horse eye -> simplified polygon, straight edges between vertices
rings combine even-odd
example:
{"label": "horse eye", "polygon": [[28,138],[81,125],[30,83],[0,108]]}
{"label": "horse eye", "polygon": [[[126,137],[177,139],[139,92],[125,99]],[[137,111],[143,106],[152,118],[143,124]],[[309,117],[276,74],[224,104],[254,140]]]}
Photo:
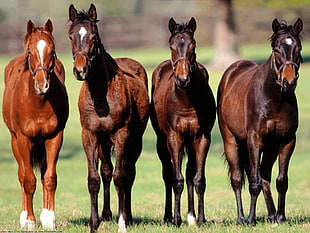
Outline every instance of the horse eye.
{"label": "horse eye", "polygon": [[69,37],[69,38],[72,42],[72,37],[70,36]]}
{"label": "horse eye", "polygon": [[281,53],[280,49],[276,48],[275,48],[272,50],[276,53]]}

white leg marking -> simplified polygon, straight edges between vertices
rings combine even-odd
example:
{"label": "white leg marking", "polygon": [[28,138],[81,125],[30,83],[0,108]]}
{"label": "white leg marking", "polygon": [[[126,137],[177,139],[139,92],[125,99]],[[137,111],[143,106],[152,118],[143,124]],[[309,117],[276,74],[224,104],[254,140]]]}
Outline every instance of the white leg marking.
{"label": "white leg marking", "polygon": [[121,214],[118,221],[118,232],[122,233],[126,232],[126,228],[125,221],[122,214]]}
{"label": "white leg marking", "polygon": [[187,221],[190,226],[195,225],[196,225],[196,219],[192,214],[188,214],[187,217]]}
{"label": "white leg marking", "polygon": [[54,211],[50,211],[47,209],[42,209],[41,215],[40,216],[40,220],[43,227],[44,228],[52,230],[56,229],[55,228],[56,222],[55,218],[55,214]]}
{"label": "white leg marking", "polygon": [[22,211],[20,217],[20,224],[23,229],[26,225],[27,219],[28,211]]}
{"label": "white leg marking", "polygon": [[81,27],[79,31],[81,42],[82,42],[85,35],[87,34],[87,30],[83,27]]}
{"label": "white leg marking", "polygon": [[40,40],[37,45],[37,48],[39,52],[41,64],[42,67],[43,65],[43,52],[46,45],[46,42],[44,40]]}

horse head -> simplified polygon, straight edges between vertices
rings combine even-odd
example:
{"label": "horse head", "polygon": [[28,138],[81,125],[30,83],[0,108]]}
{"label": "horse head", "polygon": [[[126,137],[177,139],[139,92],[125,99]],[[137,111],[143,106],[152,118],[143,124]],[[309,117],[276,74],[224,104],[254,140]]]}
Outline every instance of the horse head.
{"label": "horse head", "polygon": [[87,13],[83,11],[79,12],[75,9],[73,5],[70,5],[69,10],[69,18],[72,23],[69,29],[69,37],[71,41],[73,58],[74,60],[74,66],[73,70],[74,74],[78,80],[84,80],[88,77],[89,69],[91,65],[94,58],[99,54],[100,40],[98,30],[96,23],[98,23],[96,9],[92,3]]}
{"label": "horse head", "polygon": [[281,23],[275,18],[272,24],[272,28],[274,33],[271,37],[272,53],[272,67],[276,74],[276,83],[281,86],[281,90],[285,92],[290,91],[294,91],[297,84],[298,74],[299,67],[302,62],[301,50],[302,48],[300,38],[300,33],[302,30],[303,24],[302,19],[298,18],[294,25],[286,25],[285,23]]}
{"label": "horse head", "polygon": [[47,93],[49,89],[50,76],[53,72],[56,58],[55,47],[54,39],[52,35],[53,27],[52,23],[49,19],[46,23],[44,27],[36,27],[30,19],[27,24],[27,32],[25,38],[26,59],[26,63],[29,70],[34,80],[34,85],[35,89],[38,94],[43,95]]}
{"label": "horse head", "polygon": [[190,82],[190,74],[195,70],[197,65],[196,62],[196,56],[195,52],[196,42],[194,38],[194,33],[196,29],[196,20],[192,17],[188,23],[182,24],[178,24],[171,18],[168,25],[171,36],[169,40],[171,52],[171,62],[175,78],[175,82],[178,88],[186,88]]}

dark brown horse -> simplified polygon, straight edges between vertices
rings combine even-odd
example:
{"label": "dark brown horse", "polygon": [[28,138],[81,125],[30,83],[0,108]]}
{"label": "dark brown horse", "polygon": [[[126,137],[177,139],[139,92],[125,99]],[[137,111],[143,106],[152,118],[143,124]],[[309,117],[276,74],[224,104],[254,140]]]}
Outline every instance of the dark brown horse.
{"label": "dark brown horse", "polygon": [[[186,150],[188,157],[188,161],[186,171],[186,181],[188,189],[188,215],[187,219],[189,224],[196,224],[196,219],[193,190],[196,190],[198,197],[198,216],[197,221],[199,225],[205,222],[204,207],[204,193],[206,188],[205,171],[205,164],[208,151],[210,144],[210,134],[214,124],[216,111],[214,98],[211,90],[208,84],[208,74],[204,66],[196,61],[194,33],[196,29],[196,21],[192,17],[189,22],[185,24],[177,24],[172,17],[169,22],[169,28],[171,35],[169,40],[171,51],[171,59],[160,63],[153,72],[152,83],[151,118],[153,127],[157,136],[157,152],[162,164],[162,173],[165,184],[166,192],[166,198],[164,220],[168,221],[172,220],[175,225],[180,226],[181,222],[180,207],[180,200],[184,185],[184,179],[181,170],[182,158]],[[172,217],[172,187],[175,195],[174,210],[174,217]]]}
{"label": "dark brown horse", "polygon": [[43,28],[37,27],[29,20],[27,26],[27,31],[24,42],[25,53],[13,59],[5,68],[5,87],[3,99],[3,118],[5,123],[10,131],[11,135],[12,150],[18,164],[18,175],[22,191],[22,212],[20,218],[20,224],[27,229],[33,229],[35,225],[35,218],[33,208],[33,197],[36,187],[36,178],[33,172],[33,167],[37,165],[41,168],[41,180],[43,187],[43,209],[40,218],[42,224],[44,228],[55,229],[54,199],[57,184],[56,165],[63,138],[63,132],[68,116],[68,98],[64,84],[65,76],[63,65],[56,57],[54,40],[52,34],[53,28],[52,23],[49,19]]}
{"label": "dark brown horse", "polygon": [[[218,89],[218,116],[219,124],[224,143],[224,152],[230,168],[231,184],[235,194],[238,213],[237,223],[242,224],[246,223],[251,224],[256,224],[256,206],[257,198],[261,190],[263,191],[270,221],[282,222],[286,220],[285,213],[285,198],[288,187],[288,171],[289,161],[295,146],[296,134],[298,123],[298,111],[296,98],[294,92],[297,83],[299,66],[302,60],[301,53],[301,42],[299,36],[303,26],[302,20],[298,19],[294,25],[287,25],[275,19],[272,24],[273,34],[271,38],[272,53],[267,61],[261,64],[251,61],[241,60],[231,65],[224,73]],[[244,172],[246,173],[249,183],[249,190],[251,197],[250,213],[247,221],[244,216],[241,197],[241,190],[244,179]],[[276,180],[276,185],[278,193],[278,210],[276,210],[271,193],[270,186],[272,167],[278,156],[279,174]]]}
{"label": "dark brown horse", "polygon": [[91,212],[90,223],[91,231],[95,231],[99,227],[100,221],[98,215],[98,194],[100,186],[100,177],[98,171],[98,164],[101,159],[101,174],[104,187],[104,204],[102,214],[103,220],[109,220],[113,217],[110,208],[110,185],[113,168],[111,161],[111,148],[114,147],[114,153],[116,161],[113,177],[118,196],[119,204],[118,217],[119,231],[126,231],[126,224],[132,222],[131,203],[131,191],[135,176],[135,164],[142,150],[142,136],[147,125],[149,103],[146,73],[142,65],[132,59],[126,58],[113,59],[105,50],[101,43],[97,27],[97,15],[95,6],[91,4],[88,12],[78,12],[72,4],[69,9],[69,16],[72,23],[69,29],[69,36],[71,40],[74,63],[74,74],[78,80],[84,80],[81,89],[78,103],[82,128],[82,141],[88,162],[88,185],[91,201]]}

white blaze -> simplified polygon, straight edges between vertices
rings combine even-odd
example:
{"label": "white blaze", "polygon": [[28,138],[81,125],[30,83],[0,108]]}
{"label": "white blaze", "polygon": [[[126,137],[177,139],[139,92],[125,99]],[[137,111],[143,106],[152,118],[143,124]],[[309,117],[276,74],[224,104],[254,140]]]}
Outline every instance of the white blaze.
{"label": "white blaze", "polygon": [[43,52],[46,45],[46,42],[44,40],[40,40],[37,45],[37,48],[39,52],[41,63],[42,67],[43,65]]}
{"label": "white blaze", "polygon": [[80,37],[81,37],[81,41],[82,41],[87,32],[85,28],[83,27],[81,27],[79,31]]}

